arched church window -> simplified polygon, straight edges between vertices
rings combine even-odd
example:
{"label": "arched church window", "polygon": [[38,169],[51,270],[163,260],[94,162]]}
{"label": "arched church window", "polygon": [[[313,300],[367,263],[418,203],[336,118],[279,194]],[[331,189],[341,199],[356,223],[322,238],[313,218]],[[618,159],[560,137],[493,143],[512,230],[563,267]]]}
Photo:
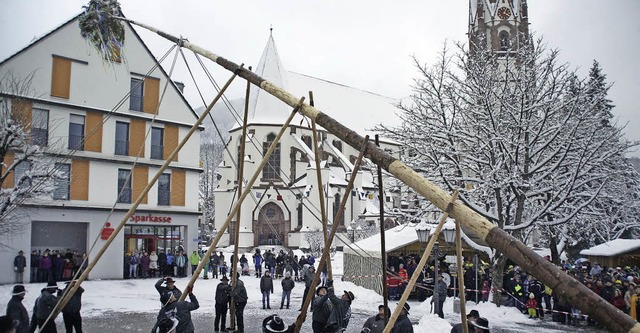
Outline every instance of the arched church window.
{"label": "arched church window", "polygon": [[[273,153],[269,156],[268,163],[264,166],[263,171],[263,178],[265,179],[280,180],[280,159],[281,155],[280,148],[280,143],[278,143]],[[267,137],[266,142],[263,142],[263,155],[266,153],[271,145],[275,140],[276,136],[274,133],[270,133]]]}
{"label": "arched church window", "polygon": [[506,31],[501,31],[499,34],[500,46],[500,50],[503,51],[507,51],[511,48],[510,41],[510,34]]}

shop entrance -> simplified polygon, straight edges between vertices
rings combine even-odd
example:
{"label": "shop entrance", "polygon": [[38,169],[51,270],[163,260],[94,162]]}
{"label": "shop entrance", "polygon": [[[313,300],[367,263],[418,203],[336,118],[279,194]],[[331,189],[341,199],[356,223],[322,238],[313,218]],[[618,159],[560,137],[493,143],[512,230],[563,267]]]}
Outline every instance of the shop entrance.
{"label": "shop entrance", "polygon": [[160,227],[156,226],[140,225],[131,226],[127,225],[125,228],[125,236],[124,253],[138,252],[136,253],[156,251],[156,253],[165,252],[169,251],[173,253],[180,250],[184,250],[184,244],[185,226],[164,226]]}

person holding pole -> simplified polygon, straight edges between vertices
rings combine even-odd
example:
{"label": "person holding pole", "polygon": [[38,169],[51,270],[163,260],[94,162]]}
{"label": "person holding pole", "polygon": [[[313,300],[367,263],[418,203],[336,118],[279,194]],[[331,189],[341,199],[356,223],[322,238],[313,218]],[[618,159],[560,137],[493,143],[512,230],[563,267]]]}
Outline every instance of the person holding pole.
{"label": "person holding pole", "polygon": [[237,275],[236,286],[231,293],[232,297],[232,301],[235,302],[235,311],[237,327],[237,332],[244,332],[244,327],[243,312],[248,300],[247,292],[245,287],[243,281],[239,279],[240,274],[236,272]]}
{"label": "person holding pole", "polygon": [[390,333],[413,333],[413,325],[408,317],[410,308],[409,304],[405,302],[399,316],[394,325]]}

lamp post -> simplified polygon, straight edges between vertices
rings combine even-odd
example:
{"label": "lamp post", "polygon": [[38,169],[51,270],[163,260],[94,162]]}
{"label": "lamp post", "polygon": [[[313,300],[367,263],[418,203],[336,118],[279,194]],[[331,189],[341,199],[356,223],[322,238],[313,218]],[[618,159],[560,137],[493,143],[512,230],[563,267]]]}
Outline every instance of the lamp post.
{"label": "lamp post", "polygon": [[352,243],[354,242],[354,231],[355,231],[351,226],[350,224],[346,229],[349,237],[350,238]]}
{"label": "lamp post", "polygon": [[[455,223],[450,219],[445,222],[443,226],[442,233],[446,243],[449,244],[455,244],[456,238]],[[454,293],[453,298],[454,296],[454,312],[459,312],[460,307],[459,302],[456,298],[457,279],[461,278],[456,273],[454,277]],[[457,293],[461,292],[459,289]],[[455,269],[454,272],[458,272]]]}
{"label": "lamp post", "polygon": [[[435,300],[437,288],[438,268],[438,261],[439,251],[438,242],[437,239],[431,252],[434,257],[434,288],[433,293],[435,308],[435,314],[439,313],[439,301]],[[424,244],[428,243],[431,232],[431,228],[428,224],[423,221],[421,221],[415,228],[419,242]]]}

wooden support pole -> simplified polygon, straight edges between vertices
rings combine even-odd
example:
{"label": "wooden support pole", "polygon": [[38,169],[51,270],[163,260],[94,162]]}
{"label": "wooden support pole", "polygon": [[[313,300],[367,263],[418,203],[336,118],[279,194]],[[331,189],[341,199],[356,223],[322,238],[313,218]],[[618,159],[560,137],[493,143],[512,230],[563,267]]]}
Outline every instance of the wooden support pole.
{"label": "wooden support pole", "polygon": [[[299,333],[306,318],[307,310],[312,299],[318,282],[321,271],[319,268],[315,273],[312,283],[307,294],[302,296],[304,297],[300,313],[296,321],[295,333]],[[334,218],[334,222],[328,238],[330,242],[325,244],[322,255],[319,262],[319,267],[321,267],[324,263],[329,261],[329,253],[330,249],[329,245],[333,239],[337,230],[338,222],[343,215],[345,206],[347,201],[348,195],[342,197],[338,212]],[[367,148],[368,136],[365,136],[365,143],[361,148],[359,155],[355,162],[353,170],[344,193],[349,193],[353,187],[358,171]]]}
{"label": "wooden support pole", "polygon": [[[244,112],[243,125],[240,147],[240,158],[238,162],[238,181],[237,179],[238,187],[238,197],[242,196],[244,180],[244,162],[247,132],[248,113],[250,89],[251,85],[247,80],[246,88]],[[231,272],[236,272],[238,263],[238,251],[239,235],[241,216],[241,209],[238,209],[236,217],[236,222],[234,226],[234,252],[233,259],[231,263],[232,267]],[[236,326],[235,317],[235,303],[232,301],[229,307],[230,319],[230,327],[234,330]],[[236,274],[232,274],[232,291],[236,288],[238,279]],[[252,70],[250,66],[248,70]]]}
{"label": "wooden support pole", "polygon": [[456,252],[457,262],[458,286],[460,302],[460,312],[463,331],[464,333],[468,333],[468,329],[466,313],[466,299],[464,282],[463,275],[464,273],[462,255],[462,247],[461,232],[460,223],[456,222]]}
{"label": "wooden support pole", "polygon": [[[328,238],[327,214],[326,214],[324,186],[322,177],[321,172],[320,161],[321,157],[318,146],[318,136],[317,131],[316,124],[314,120],[311,121],[312,125],[313,143],[315,158],[316,175],[318,184],[319,199],[321,215],[321,221],[323,233],[323,236],[325,247],[329,244],[329,247],[331,243]],[[331,267],[330,260],[326,262],[326,268],[328,273],[328,279],[332,281],[333,277]],[[318,271],[322,271],[325,267],[320,265],[318,267]]]}
{"label": "wooden support pole", "polygon": [[[451,200],[440,219],[433,235],[430,236],[427,246],[415,270],[411,277],[406,289],[403,293],[400,300],[384,330],[384,333],[390,333],[395,323],[417,280],[422,270],[427,262],[434,245],[437,241],[444,224],[449,216],[449,212],[457,200],[458,195],[458,191],[456,190],[453,195]],[[435,288],[437,288],[437,276],[434,282],[434,296],[435,294]]]}
{"label": "wooden support pole", "polygon": [[[380,218],[380,249],[382,264],[382,289],[383,303],[385,310],[384,322],[386,327],[389,320],[388,316],[386,314],[386,310],[388,307],[388,301],[387,274],[386,241],[385,228],[384,205],[384,191],[382,175],[382,169],[378,164],[377,168],[377,172],[379,187],[379,196]],[[377,133],[375,136],[375,142],[376,146],[380,147],[379,139],[379,135]]]}
{"label": "wooden support pole", "polygon": [[237,74],[236,71],[225,84],[217,95],[179,143],[177,147],[172,152],[165,160],[163,164],[146,186],[116,227],[111,235],[89,263],[87,267],[79,277],[76,282],[56,305],[44,323],[43,327],[51,320],[56,317],[66,305],[82,283],[87,277],[91,271],[117,236],[126,223],[135,212],[137,208],[148,193],[178,153],[198,128],[217,102],[222,96],[231,83],[236,78]]}
{"label": "wooden support pole", "polygon": [[[226,231],[230,222],[236,214],[245,199],[251,191],[244,191],[229,213],[227,218],[210,246],[197,267],[195,272],[190,279],[186,288],[193,286],[199,274],[204,266],[205,261],[208,259],[222,237],[224,232]],[[251,188],[262,172],[262,168],[268,163],[269,157],[275,150],[282,136],[287,129],[292,119],[299,109],[299,105],[296,106],[282,126],[276,137],[265,154],[261,162],[258,166],[252,178],[248,182],[246,186],[247,188]],[[178,301],[183,301],[186,297],[188,293],[183,293]],[[299,100],[299,104],[303,104],[304,96]]]}
{"label": "wooden support pole", "polygon": [[[524,269],[532,274],[564,298],[613,332],[628,333],[640,333],[640,325],[634,319],[620,311],[581,283],[538,255],[524,244],[463,203],[456,201],[451,210],[450,215],[462,224],[466,232],[485,241],[489,246],[503,253]],[[403,163],[397,158],[369,143],[367,158],[379,165],[442,210],[446,209],[451,197],[447,192]],[[270,94],[291,106],[297,105],[297,97],[250,71],[241,68],[233,62],[179,37],[174,36],[145,24],[124,18],[118,18],[151,31],[163,37],[211,60],[228,70],[234,72]],[[325,129],[352,147],[362,147],[364,138],[314,107],[304,104],[300,108],[301,114],[314,120]]]}

